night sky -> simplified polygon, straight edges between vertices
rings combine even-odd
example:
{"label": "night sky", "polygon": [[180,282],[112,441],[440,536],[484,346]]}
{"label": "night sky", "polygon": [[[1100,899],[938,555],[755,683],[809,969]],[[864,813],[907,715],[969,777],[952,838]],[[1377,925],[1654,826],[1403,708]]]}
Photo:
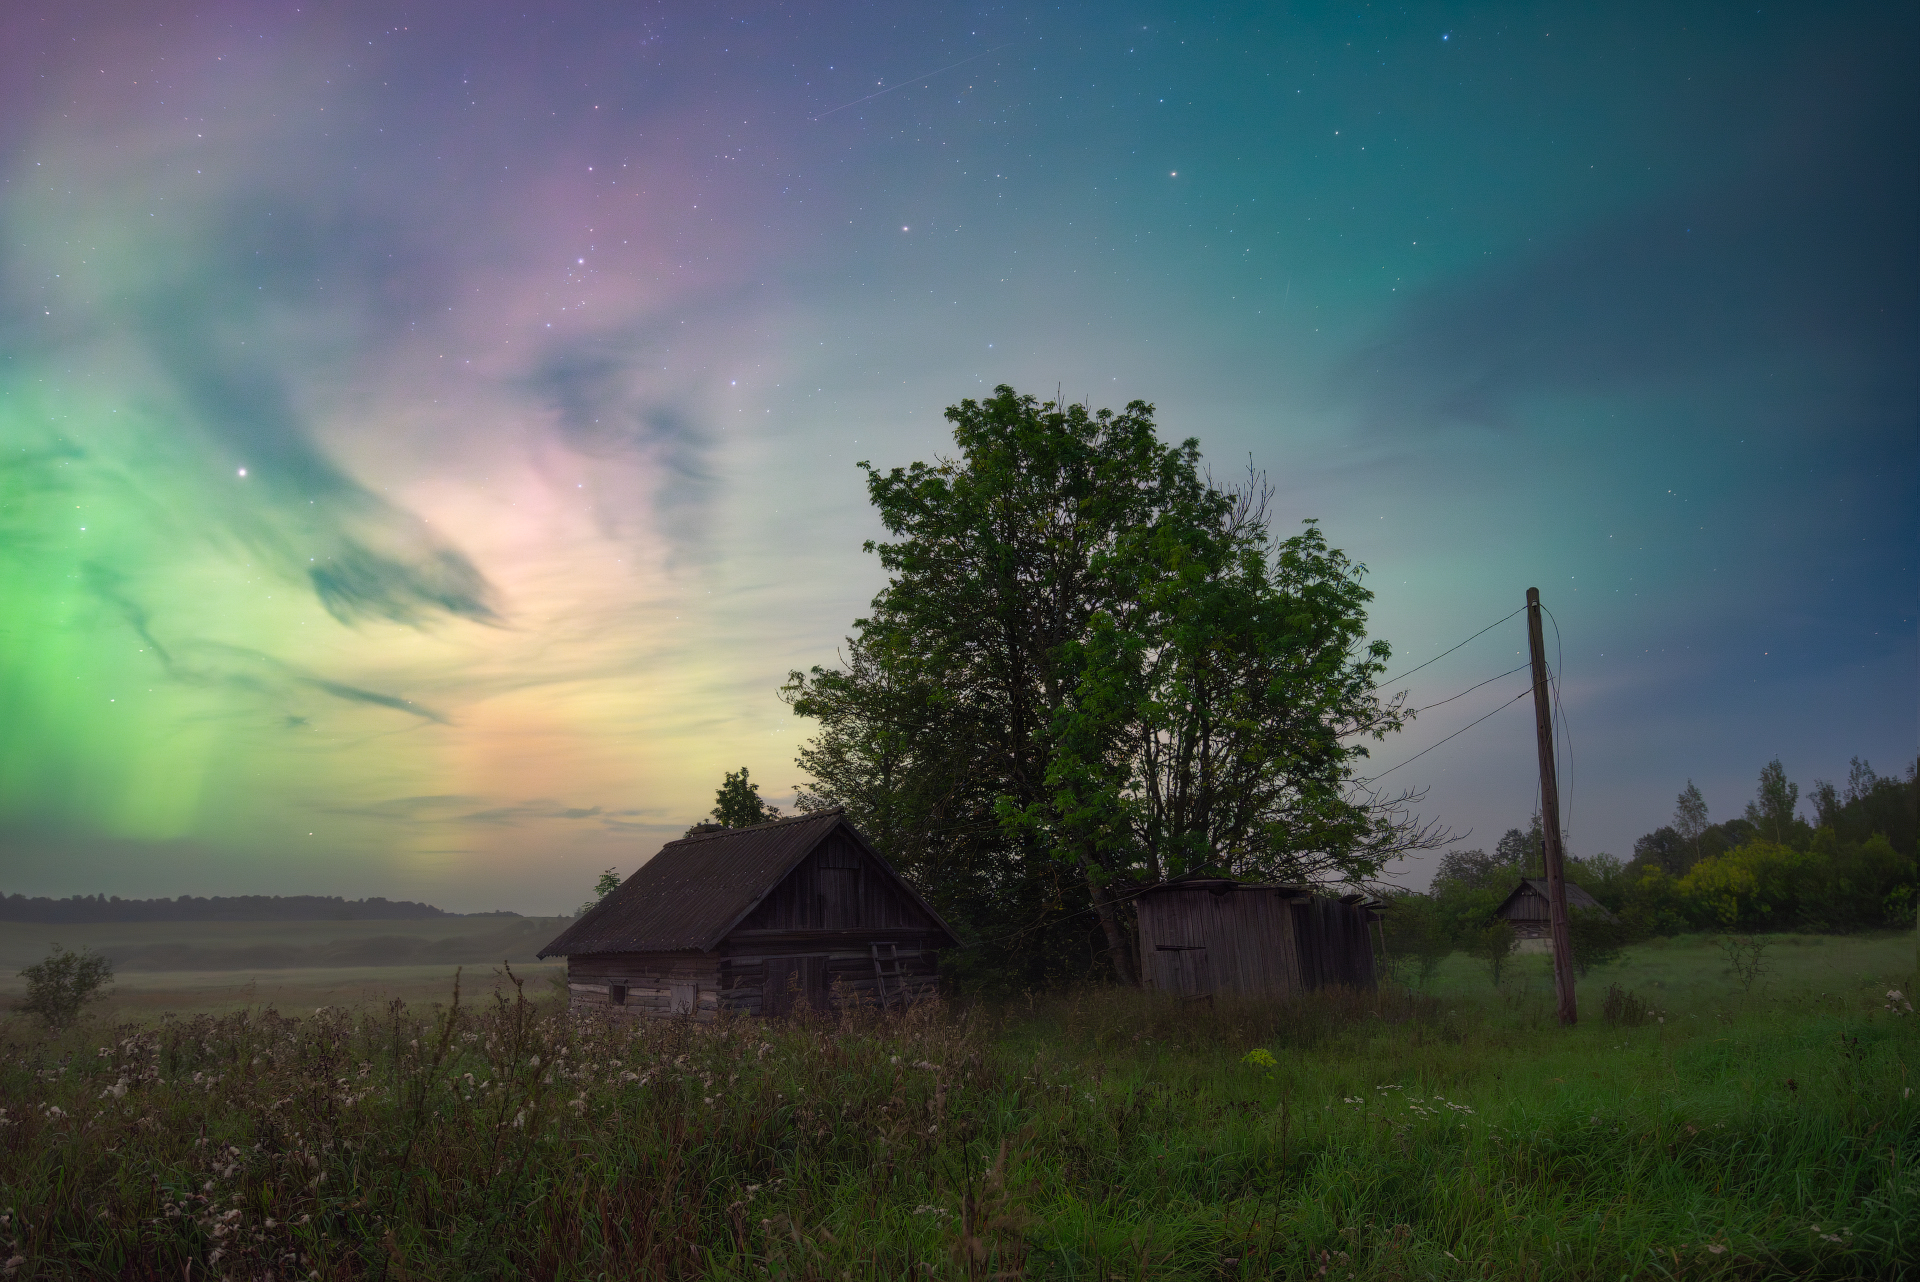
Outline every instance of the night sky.
{"label": "night sky", "polygon": [[[316,893],[421,898],[451,909],[570,910],[609,863],[625,871],[708,809],[723,771],[742,765],[789,805],[806,726],[775,695],[788,669],[827,662],[880,583],[859,459],[893,467],[948,448],[942,407],[1000,384],[1107,405],[1152,401],[1165,437],[1197,436],[1217,477],[1268,472],[1282,534],[1310,516],[1369,570],[1373,630],[1412,668],[1543,593],[1569,730],[1562,766],[1572,852],[1626,854],[1694,778],[1718,820],[1737,815],[1772,756],[1805,788],[1861,755],[1892,774],[1916,751],[1920,221],[1920,41],[1914,6],[1501,5],[294,5],[247,2],[6,5],[0,27],[0,890],[38,894]],[[1381,780],[1429,789],[1421,811],[1486,847],[1535,807],[1533,724],[1522,700]],[[1525,660],[1518,616],[1404,682],[1416,707],[1446,699]],[[1399,764],[1527,689],[1521,672],[1444,705],[1375,751],[1369,773]]]}

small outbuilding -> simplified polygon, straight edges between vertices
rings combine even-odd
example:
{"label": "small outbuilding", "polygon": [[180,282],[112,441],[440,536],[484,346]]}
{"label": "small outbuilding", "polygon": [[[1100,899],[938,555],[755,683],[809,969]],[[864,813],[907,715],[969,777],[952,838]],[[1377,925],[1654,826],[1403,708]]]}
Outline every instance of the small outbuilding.
{"label": "small outbuilding", "polygon": [[712,1020],[722,1010],[757,1015],[784,1015],[803,999],[812,1010],[826,1010],[838,998],[893,1008],[932,992],[937,985],[937,951],[960,942],[952,931],[837,808],[740,828],[706,826],[668,844],[543,949],[539,956],[566,956],[571,1007]]}
{"label": "small outbuilding", "polygon": [[1223,992],[1287,997],[1329,986],[1372,988],[1376,982],[1370,925],[1381,917],[1367,897],[1358,893],[1335,899],[1303,886],[1239,882],[1222,878],[1186,877],[1149,889],[1135,897],[1144,984],[1150,988],[1196,998]]}
{"label": "small outbuilding", "polygon": [[[1523,877],[1519,883],[1494,911],[1494,917],[1511,922],[1518,942],[1517,951],[1528,953],[1551,951],[1551,941],[1548,884],[1544,878]],[[1591,912],[1610,922],[1618,920],[1587,892],[1569,880],[1564,884],[1568,913]]]}

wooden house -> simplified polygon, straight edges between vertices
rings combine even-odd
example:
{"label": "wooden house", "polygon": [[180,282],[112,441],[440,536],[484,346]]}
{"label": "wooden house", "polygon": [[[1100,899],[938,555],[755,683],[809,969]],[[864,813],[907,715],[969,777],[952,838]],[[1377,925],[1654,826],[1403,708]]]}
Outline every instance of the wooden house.
{"label": "wooden house", "polygon": [[762,1016],[785,1014],[802,998],[814,1010],[828,1009],[836,992],[843,998],[896,1007],[935,989],[937,949],[959,943],[952,931],[836,808],[736,829],[708,826],[667,845],[543,949],[539,956],[566,956],[572,1007],[711,1019],[724,1009]]}
{"label": "wooden house", "polygon": [[1191,998],[1220,992],[1289,996],[1329,986],[1373,987],[1376,981],[1370,926],[1380,917],[1363,894],[1334,899],[1299,886],[1245,883],[1224,879],[1188,876],[1145,891],[1135,898],[1144,985]]}
{"label": "wooden house", "polygon": [[[1545,878],[1523,877],[1515,888],[1495,910],[1494,917],[1511,921],[1518,941],[1517,951],[1529,953],[1551,951],[1551,944],[1548,884]],[[1587,892],[1569,880],[1565,884],[1567,908],[1570,914],[1586,911],[1596,913],[1610,921],[1618,920]]]}

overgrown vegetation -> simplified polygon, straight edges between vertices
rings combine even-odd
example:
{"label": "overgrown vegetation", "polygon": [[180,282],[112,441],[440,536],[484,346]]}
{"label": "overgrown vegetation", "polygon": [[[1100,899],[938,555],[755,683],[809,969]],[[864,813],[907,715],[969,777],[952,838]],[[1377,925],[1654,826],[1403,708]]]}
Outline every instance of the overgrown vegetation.
{"label": "overgrown vegetation", "polygon": [[1703,941],[1656,950],[1666,970],[1636,970],[1636,985],[1664,986],[1664,1022],[1594,1021],[1565,1032],[1525,972],[1499,996],[1440,975],[1437,995],[1327,993],[1293,1004],[1184,1004],[1113,989],[1025,1001],[998,1013],[921,1008],[903,1017],[615,1026],[545,1011],[508,984],[481,1003],[287,1016],[265,1011],[23,1040],[16,1024],[0,1058],[0,1242],[9,1276],[815,1278],[1807,1277],[1897,1276],[1918,1248],[1920,1105],[1910,1090],[1920,1023],[1884,995],[1905,983],[1906,940],[1800,948],[1800,978],[1737,1000]]}

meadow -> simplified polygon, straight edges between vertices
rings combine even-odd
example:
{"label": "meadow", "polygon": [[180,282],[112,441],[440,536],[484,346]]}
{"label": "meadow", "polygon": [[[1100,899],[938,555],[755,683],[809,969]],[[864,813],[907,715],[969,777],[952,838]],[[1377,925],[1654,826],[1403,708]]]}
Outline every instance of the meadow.
{"label": "meadow", "polygon": [[[1291,1003],[1176,1003],[1113,989],[1038,996],[998,1010],[931,1005],[903,1014],[625,1026],[573,1019],[506,973],[465,976],[457,999],[284,1013],[258,1008],[77,1030],[50,1040],[11,1020],[0,1059],[0,1268],[10,1277],[1061,1278],[1901,1278],[1920,1254],[1920,1103],[1913,1096],[1920,1024],[1887,990],[1910,992],[1916,950],[1910,936],[1773,939],[1770,971],[1746,989],[1704,938],[1645,945],[1583,983],[1580,1027],[1558,1028],[1542,964],[1527,958],[1498,992],[1465,958],[1451,958],[1424,990],[1323,994]],[[1603,1017],[1608,988],[1632,988],[1645,1008],[1613,1003],[1618,1023]]]}
{"label": "meadow", "polygon": [[560,963],[537,963],[533,957],[571,919],[478,915],[407,920],[99,923],[0,923],[0,1006],[10,1006],[23,989],[17,972],[46,955],[52,943],[100,952],[116,963],[114,994],[95,1009],[96,1018],[107,1023],[156,1018],[167,1012],[182,1014],[273,1007],[289,1010],[327,1005],[359,1006],[399,997],[413,1004],[445,999],[453,967],[507,963],[544,982],[563,973]]}

